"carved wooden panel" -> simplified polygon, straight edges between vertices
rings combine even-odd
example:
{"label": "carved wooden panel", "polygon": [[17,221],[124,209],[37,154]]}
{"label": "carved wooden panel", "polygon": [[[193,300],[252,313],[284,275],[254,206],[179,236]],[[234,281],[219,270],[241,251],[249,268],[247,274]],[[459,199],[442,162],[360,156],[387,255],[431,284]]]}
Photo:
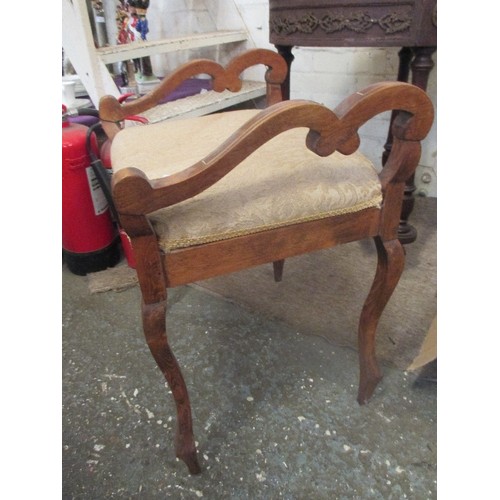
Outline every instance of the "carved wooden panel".
{"label": "carved wooden panel", "polygon": [[269,24],[270,42],[276,45],[329,46],[436,46],[436,35],[437,19],[436,0],[380,0],[376,1],[358,0],[270,0],[270,13]]}

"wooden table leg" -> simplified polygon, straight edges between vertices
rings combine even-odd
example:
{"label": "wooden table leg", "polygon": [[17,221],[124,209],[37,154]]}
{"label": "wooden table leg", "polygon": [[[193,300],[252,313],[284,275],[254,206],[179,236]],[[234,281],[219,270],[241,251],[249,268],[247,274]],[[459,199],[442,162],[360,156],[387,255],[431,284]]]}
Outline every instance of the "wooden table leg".
{"label": "wooden table leg", "polygon": [[[399,65],[398,70],[397,81],[402,82],[408,82],[409,78],[411,61],[413,57],[413,53],[410,47],[404,47],[398,52],[399,58]],[[382,165],[385,165],[391,151],[392,147],[393,138],[392,133],[392,125],[395,118],[397,114],[397,111],[392,111],[387,139],[387,140],[384,146],[384,151],[382,155]]]}
{"label": "wooden table leg", "polygon": [[294,59],[292,52],[292,46],[282,45],[275,45],[278,52],[285,60],[287,64],[288,70],[287,76],[285,80],[281,86],[283,99],[288,101],[290,98],[290,85],[291,65]]}
{"label": "wooden table leg", "polygon": [[[403,47],[399,53],[400,60],[397,80],[407,82],[409,79],[410,67],[412,75],[411,83],[426,91],[429,75],[434,66],[432,55],[435,51],[437,47]],[[416,189],[414,175],[406,182],[406,184],[400,223],[398,230],[398,238],[402,244],[406,244],[414,242],[417,237],[417,232],[415,228],[409,224],[408,220],[414,206],[414,193]],[[392,142],[392,124],[397,112],[393,112],[391,116],[390,127],[387,140],[382,157],[382,164],[385,164],[391,150]]]}

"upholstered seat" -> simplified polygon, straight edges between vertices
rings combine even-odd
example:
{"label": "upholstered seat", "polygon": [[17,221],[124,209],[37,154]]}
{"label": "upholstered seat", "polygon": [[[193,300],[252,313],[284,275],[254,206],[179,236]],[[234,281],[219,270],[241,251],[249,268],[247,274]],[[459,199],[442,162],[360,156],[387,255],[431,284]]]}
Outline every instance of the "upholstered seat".
{"label": "upholstered seat", "polygon": [[[165,251],[221,240],[308,221],[355,212],[372,207],[379,207],[382,200],[381,186],[377,173],[370,161],[358,152],[348,156],[336,152],[325,158],[320,157],[305,147],[308,129],[300,128],[287,131],[272,139],[252,154],[217,183],[196,196],[180,203],[154,212],[148,216],[158,236],[160,247]],[[179,172],[201,160],[251,118],[258,114],[259,110],[243,110],[125,129],[118,134],[112,144],[111,155],[114,173],[128,167],[140,167],[149,179],[158,179]]]}
{"label": "upholstered seat", "polygon": [[[158,89],[130,103],[121,104],[112,96],[102,97],[100,104],[100,116],[108,137],[112,140],[111,151],[113,200],[120,223],[131,239],[142,298],[142,320],[145,337],[152,354],[172,390],[177,412],[176,455],[185,462],[192,473],[201,472],[193,432],[191,405],[182,373],[171,348],[166,331],[167,289],[263,264],[273,263],[275,281],[281,281],[284,259],[349,242],[374,238],[378,257],[375,277],[360,314],[358,335],[360,374],[357,399],[362,404],[368,401],[382,377],[375,355],[375,335],[378,321],[404,269],[404,251],[397,236],[406,179],[413,175],[420,156],[420,142],[426,135],[433,121],[433,106],[423,91],[412,85],[395,82],[380,83],[352,93],[334,111],[311,101],[282,101],[282,85],[286,80],[287,64],[276,52],[257,48],[237,57],[225,67],[208,60],[197,60],[183,66],[163,81]],[[155,106],[185,79],[202,73],[212,75],[214,91],[237,91],[241,86],[240,73],[254,64],[266,64],[267,106],[265,110],[233,111],[197,118],[122,128],[125,119]],[[390,110],[399,111],[392,130],[394,139],[390,156],[379,173],[359,151],[359,128],[374,116]]]}

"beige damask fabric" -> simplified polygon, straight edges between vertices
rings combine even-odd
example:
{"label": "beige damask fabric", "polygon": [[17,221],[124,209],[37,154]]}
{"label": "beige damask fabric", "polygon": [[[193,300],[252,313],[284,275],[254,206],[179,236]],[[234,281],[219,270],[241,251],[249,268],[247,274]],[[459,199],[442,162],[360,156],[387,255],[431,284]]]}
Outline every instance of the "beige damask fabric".
{"label": "beige damask fabric", "polygon": [[[337,153],[325,158],[319,157],[306,148],[305,139],[308,129],[301,128],[288,131],[274,138],[253,153],[216,184],[193,198],[151,214],[150,219],[158,235],[161,248],[166,251],[258,232],[292,224],[354,212],[373,207],[379,207],[382,200],[381,188],[376,171],[370,161],[358,152],[348,156]],[[115,137],[111,151],[114,172],[126,167],[138,167],[151,179],[172,175],[202,159],[225,140],[239,127],[256,114],[259,110],[243,110],[205,116],[186,120],[168,121],[152,125],[131,127],[123,130]]]}

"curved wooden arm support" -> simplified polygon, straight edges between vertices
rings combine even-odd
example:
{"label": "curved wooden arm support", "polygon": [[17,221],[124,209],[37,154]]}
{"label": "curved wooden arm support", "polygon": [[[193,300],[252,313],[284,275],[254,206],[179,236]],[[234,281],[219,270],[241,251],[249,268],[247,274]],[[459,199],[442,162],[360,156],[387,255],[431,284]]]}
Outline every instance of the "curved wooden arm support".
{"label": "curved wooden arm support", "polygon": [[[375,116],[386,111],[396,110],[404,112],[393,129],[394,134],[400,139],[410,141],[420,141],[426,136],[434,120],[434,112],[432,104],[426,93],[414,85],[400,82],[384,82],[371,85],[350,95],[335,108],[334,112],[345,125],[344,136],[356,135],[359,127]],[[339,149],[343,154],[349,154],[354,151],[347,148]]]}
{"label": "curved wooden arm support", "polygon": [[99,104],[99,113],[106,133],[111,140],[119,132],[120,128],[119,124],[128,116],[139,114],[158,105],[161,100],[170,94],[182,83],[188,79],[201,74],[207,74],[212,77],[213,90],[219,92],[226,90],[238,92],[242,86],[241,73],[252,66],[262,64],[268,67],[265,78],[268,85],[268,95],[273,103],[281,99],[281,92],[277,96],[277,90],[285,79],[288,71],[286,63],[283,58],[273,51],[265,49],[252,49],[232,59],[225,68],[212,60],[200,59],[187,62],[162,81],[157,87],[147,94],[133,101],[121,103],[115,97],[108,95],[101,97]]}
{"label": "curved wooden arm support", "polygon": [[[253,66],[262,64],[268,67],[265,76],[265,83],[281,85],[286,78],[288,70],[286,62],[280,55],[273,51],[266,49],[252,49],[237,56],[230,61],[226,67],[226,73],[230,75],[230,79],[235,81],[239,80],[238,91],[241,87],[241,81],[239,77],[243,71]],[[228,86],[226,88],[229,90],[236,91]]]}
{"label": "curved wooden arm support", "polygon": [[219,180],[259,147],[277,135],[287,130],[298,127],[307,127],[316,131],[307,142],[308,147],[321,156],[327,156],[336,149],[331,128],[337,119],[333,112],[324,106],[306,101],[285,101],[265,109],[241,127],[237,131],[210,154],[200,161],[182,171],[167,177],[151,181],[140,169],[130,168],[121,170],[114,175],[112,183],[113,195],[118,211],[123,214],[146,214],[164,207],[170,206],[192,197],[208,188]]}
{"label": "curved wooden arm support", "polygon": [[[123,169],[113,176],[112,187],[116,206],[120,214],[143,215],[180,202],[196,195],[213,185],[259,147],[277,135],[292,128],[305,127],[310,129],[306,140],[307,148],[321,156],[328,156],[336,150],[344,154],[352,154],[359,146],[358,128],[377,114],[394,109],[405,111],[395,125],[395,141],[418,141],[425,136],[431,126],[433,117],[432,104],[424,92],[410,84],[389,82],[376,84],[347,98],[334,112],[319,104],[307,101],[298,100],[281,102],[264,110],[246,123],[207,157],[182,171],[162,179],[149,180],[143,172],[134,168]],[[396,153],[393,161],[389,161],[381,175],[383,185],[395,180],[406,179],[417,164],[401,160],[401,153]]]}

